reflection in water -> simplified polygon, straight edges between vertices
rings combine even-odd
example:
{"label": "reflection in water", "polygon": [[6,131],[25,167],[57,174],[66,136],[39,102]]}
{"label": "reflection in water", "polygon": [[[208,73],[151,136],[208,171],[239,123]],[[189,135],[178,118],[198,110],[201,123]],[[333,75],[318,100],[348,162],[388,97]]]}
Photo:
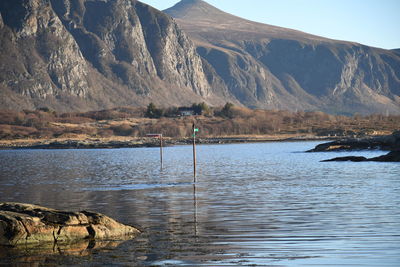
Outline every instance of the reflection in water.
{"label": "reflection in water", "polygon": [[[32,203],[59,209],[74,210],[90,210],[103,213],[123,223],[137,226],[143,233],[137,239],[127,241],[112,249],[89,250],[78,257],[62,254],[48,256],[48,261],[66,266],[105,265],[149,266],[172,265],[216,266],[257,265],[279,266],[296,265],[303,266],[328,264],[370,266],[399,266],[400,258],[400,198],[400,165],[393,163],[319,163],[328,156],[323,153],[299,153],[313,147],[315,142],[198,146],[198,181],[193,185],[192,160],[192,148],[188,146],[164,148],[164,169],[159,168],[159,148],[100,150],[36,150],[0,151],[0,201],[16,201]],[[379,151],[360,153],[368,158],[379,155]],[[22,259],[17,256],[15,262],[42,262],[34,259]],[[347,154],[333,152],[328,158]]]}
{"label": "reflection in water", "polygon": [[31,255],[65,255],[86,256],[90,254],[95,250],[104,249],[114,249],[125,241],[120,240],[116,241],[90,240],[81,240],[76,242],[70,243],[51,243],[53,242],[39,244],[35,245],[31,244],[26,246],[22,245],[17,247],[13,247],[1,246],[0,255],[2,257],[13,255]]}
{"label": "reflection in water", "polygon": [[196,189],[196,185],[194,182],[193,187],[193,203],[194,219],[194,236],[196,237],[198,236],[197,231],[197,198]]}
{"label": "reflection in water", "polygon": [[101,250],[105,251],[114,249],[124,242],[120,240],[116,241],[83,240],[72,243],[45,243],[38,245],[21,246],[15,247],[0,246],[0,259],[2,259],[1,264],[14,265],[18,266],[20,264],[33,262],[42,264],[54,260],[58,256],[88,256]]}

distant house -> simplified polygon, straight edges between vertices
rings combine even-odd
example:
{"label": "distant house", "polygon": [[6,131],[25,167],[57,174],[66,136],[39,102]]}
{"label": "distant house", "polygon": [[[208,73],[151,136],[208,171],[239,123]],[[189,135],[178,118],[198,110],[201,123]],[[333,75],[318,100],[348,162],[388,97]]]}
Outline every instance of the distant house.
{"label": "distant house", "polygon": [[178,115],[181,116],[188,116],[201,115],[202,112],[194,108],[190,107],[181,107],[179,108],[178,109]]}

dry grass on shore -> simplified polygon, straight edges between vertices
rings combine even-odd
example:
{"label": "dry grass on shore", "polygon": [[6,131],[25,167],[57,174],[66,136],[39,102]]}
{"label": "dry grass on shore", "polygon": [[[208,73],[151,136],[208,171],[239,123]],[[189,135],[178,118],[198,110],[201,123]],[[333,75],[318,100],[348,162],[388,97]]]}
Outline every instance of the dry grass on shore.
{"label": "dry grass on shore", "polygon": [[357,136],[389,134],[399,129],[400,121],[400,116],[385,116],[381,115],[359,116],[360,115],[350,117],[329,115],[321,112],[302,112],[251,110],[246,108],[232,107],[227,116],[221,114],[218,109],[214,109],[205,116],[177,117],[164,117],[153,119],[145,117],[145,109],[141,108],[126,108],[80,113],[67,113],[59,114],[53,111],[41,110],[17,112],[4,110],[0,112],[0,143],[4,144],[11,143],[23,143],[53,140],[85,140],[90,139],[123,141],[143,138],[148,133],[162,133],[167,138],[172,138],[176,139],[190,137],[193,121],[200,130],[198,138],[246,138],[276,140],[308,136],[312,137],[331,136]]}

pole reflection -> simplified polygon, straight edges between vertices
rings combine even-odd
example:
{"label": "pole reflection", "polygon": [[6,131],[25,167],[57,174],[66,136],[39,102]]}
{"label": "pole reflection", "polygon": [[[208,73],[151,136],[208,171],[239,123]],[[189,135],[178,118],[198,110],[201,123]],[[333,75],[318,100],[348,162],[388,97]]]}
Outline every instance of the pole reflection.
{"label": "pole reflection", "polygon": [[197,215],[198,211],[197,194],[196,189],[196,185],[194,182],[193,187],[193,208],[194,226],[194,235],[197,240],[198,237],[198,222]]}

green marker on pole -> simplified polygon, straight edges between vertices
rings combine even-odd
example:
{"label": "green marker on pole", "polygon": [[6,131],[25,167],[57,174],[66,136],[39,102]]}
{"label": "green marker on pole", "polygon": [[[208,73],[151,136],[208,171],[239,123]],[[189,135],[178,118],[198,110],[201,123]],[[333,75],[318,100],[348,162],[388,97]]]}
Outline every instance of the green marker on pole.
{"label": "green marker on pole", "polygon": [[193,131],[193,137],[195,137],[196,136],[196,132],[199,132],[199,129],[198,128],[194,128]]}

